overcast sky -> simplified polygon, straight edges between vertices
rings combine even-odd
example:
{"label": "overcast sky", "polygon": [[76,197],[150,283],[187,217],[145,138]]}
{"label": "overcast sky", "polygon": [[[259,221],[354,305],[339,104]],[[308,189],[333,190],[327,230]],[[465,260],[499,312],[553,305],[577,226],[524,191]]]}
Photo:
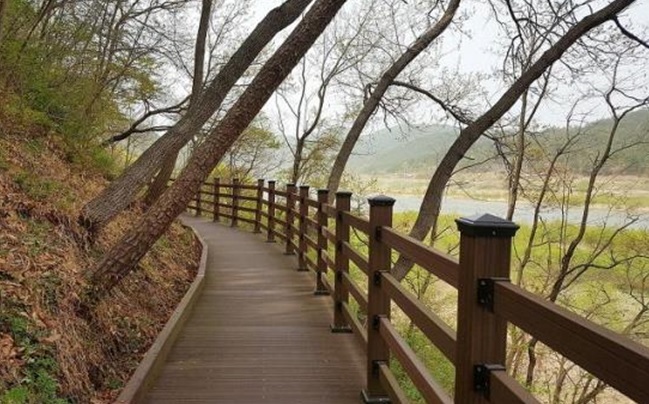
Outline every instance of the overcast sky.
{"label": "overcast sky", "polygon": [[[470,9],[473,15],[465,24],[466,36],[445,33],[444,48],[448,49],[443,53],[442,66],[451,70],[456,69],[461,73],[483,73],[488,74],[498,70],[501,62],[500,58],[495,53],[497,31],[487,8],[479,5],[484,3],[473,1],[465,1],[460,7],[460,11]],[[621,19],[627,27],[631,27],[636,32],[641,32],[649,27],[649,0],[639,0],[625,12]],[[537,116],[540,122],[546,124],[561,124],[565,117],[566,106],[559,103],[546,103]],[[278,0],[265,0],[253,2],[254,18],[258,22],[270,10],[284,1]],[[504,84],[493,80],[484,84],[491,100],[495,99],[505,91]],[[354,0],[350,0],[345,7],[354,7]],[[603,110],[592,115],[604,114]],[[567,93],[575,89],[566,89]]]}

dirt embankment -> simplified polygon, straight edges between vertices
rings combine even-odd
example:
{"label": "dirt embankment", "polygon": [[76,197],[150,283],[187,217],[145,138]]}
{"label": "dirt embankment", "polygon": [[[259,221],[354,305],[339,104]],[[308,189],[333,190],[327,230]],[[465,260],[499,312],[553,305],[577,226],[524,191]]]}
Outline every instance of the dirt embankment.
{"label": "dirt embankment", "polygon": [[147,255],[139,266],[97,310],[95,322],[91,324],[76,315],[76,308],[85,284],[84,274],[141,214],[136,207],[125,213],[105,229],[94,243],[88,243],[83,230],[75,222],[82,205],[105,186],[106,181],[97,170],[88,169],[74,160],[64,149],[56,136],[36,133],[20,128],[9,130],[0,123],[0,403],[20,403],[111,402],[115,397],[158,333],[194,278],[200,254],[199,246],[191,232],[176,223]]}

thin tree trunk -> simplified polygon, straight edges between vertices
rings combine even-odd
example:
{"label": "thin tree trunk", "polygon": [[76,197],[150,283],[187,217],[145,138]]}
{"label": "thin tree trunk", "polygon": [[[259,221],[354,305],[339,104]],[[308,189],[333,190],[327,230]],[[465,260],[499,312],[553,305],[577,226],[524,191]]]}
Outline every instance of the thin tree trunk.
{"label": "thin tree trunk", "polygon": [[[437,221],[441,207],[442,194],[455,168],[469,149],[480,137],[487,130],[509,110],[527,88],[536,80],[555,62],[562,56],[567,49],[589,31],[612,18],[631,4],[636,0],[616,0],[593,14],[587,16],[569,30],[526,71],[522,74],[491,108],[479,118],[462,130],[443,158],[432,177],[421,204],[418,215],[409,236],[422,240]],[[398,279],[403,279],[412,267],[413,263],[404,256],[400,256],[392,271],[394,276]]]}
{"label": "thin tree trunk", "polygon": [[[203,88],[204,70],[205,50],[210,19],[211,14],[212,0],[203,0],[200,20],[195,47],[194,58],[194,70],[191,95],[190,94],[189,109],[193,108],[196,103],[200,98]],[[163,161],[157,175],[149,187],[145,196],[144,201],[147,206],[151,206],[162,194],[166,189],[174,169],[179,153],[177,152],[169,156]]]}
{"label": "thin tree trunk", "polygon": [[194,70],[192,86],[192,91],[190,99],[190,109],[200,97],[202,91],[204,76],[204,66],[206,42],[210,19],[211,14],[212,0],[203,0],[199,25],[195,47],[194,58]]}
{"label": "thin tree trunk", "polygon": [[288,0],[280,6],[272,10],[258,25],[206,89],[194,106],[166,133],[161,137],[99,195],[84,206],[80,216],[80,222],[91,231],[96,231],[122,211],[134,201],[142,187],[148,183],[160,168],[160,163],[178,152],[204,124],[220,106],[228,92],[247,69],[261,51],[272,39],[276,34],[289,25],[300,15],[312,0]]}
{"label": "thin tree trunk", "polygon": [[155,242],[166,230],[177,216],[184,210],[187,204],[214,167],[258,113],[276,89],[305,54],[347,0],[318,0],[283,44],[267,62],[227,114],[195,152],[177,180],[148,211],[140,222],[135,225],[103,258],[100,262],[89,274],[90,287],[82,303],[83,311],[92,309],[97,301],[103,297],[125,276],[132,270]]}
{"label": "thin tree trunk", "polygon": [[423,51],[437,38],[441,35],[450,24],[459,6],[461,0],[452,0],[439,21],[421,36],[384,72],[370,96],[364,103],[362,108],[345,138],[331,170],[328,181],[329,197],[333,198],[340,185],[344,170],[355,145],[361,133],[378,106],[382,98],[392,83],[403,70]]}
{"label": "thin tree trunk", "polygon": [[514,166],[510,175],[509,182],[508,209],[507,207],[506,219],[512,221],[518,198],[518,193],[520,186],[520,180],[524,157],[525,155],[525,147],[526,141],[525,136],[527,128],[525,124],[526,118],[528,98],[528,90],[525,90],[521,98],[521,110],[519,120],[519,132],[517,138],[517,142]]}
{"label": "thin tree trunk", "polygon": [[146,206],[152,206],[166,190],[167,186],[175,168],[176,163],[178,156],[178,152],[173,156],[166,159],[151,185],[150,185],[144,198],[144,202]]}

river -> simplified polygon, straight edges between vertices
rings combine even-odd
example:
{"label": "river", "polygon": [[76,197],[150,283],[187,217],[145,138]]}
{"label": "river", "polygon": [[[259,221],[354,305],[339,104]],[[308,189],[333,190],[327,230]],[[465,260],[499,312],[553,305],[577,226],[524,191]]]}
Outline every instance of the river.
{"label": "river", "polygon": [[[454,214],[458,216],[472,216],[478,214],[489,213],[501,217],[505,216],[507,209],[507,204],[503,201],[489,201],[451,197],[445,197],[442,206],[442,214]],[[624,210],[610,210],[606,207],[597,205],[592,207],[589,213],[588,225],[600,226],[606,223],[610,227],[620,226],[628,222],[629,218]],[[396,202],[394,208],[395,212],[418,211],[422,198],[410,195],[399,195],[395,196]],[[532,223],[534,210],[533,205],[522,202],[517,205],[514,221],[521,223]],[[557,209],[546,208],[541,210],[541,217],[547,221],[560,221],[563,213]],[[578,223],[581,219],[582,211],[577,205],[569,209],[567,218],[570,223]],[[637,222],[629,228],[644,229],[649,229],[649,214],[645,211]]]}

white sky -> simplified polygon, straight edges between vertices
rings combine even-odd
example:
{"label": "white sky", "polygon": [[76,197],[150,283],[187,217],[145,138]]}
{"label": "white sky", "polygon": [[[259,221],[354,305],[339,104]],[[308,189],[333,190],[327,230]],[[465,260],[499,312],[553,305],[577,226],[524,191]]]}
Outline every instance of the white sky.
{"label": "white sky", "polygon": [[[496,46],[497,30],[490,18],[490,12],[486,7],[475,1],[466,1],[460,5],[460,11],[472,11],[473,15],[469,19],[464,26],[467,35],[463,37],[446,33],[442,52],[444,56],[441,62],[441,66],[452,70],[456,69],[461,73],[480,73],[489,74],[498,70],[501,62],[493,50]],[[620,20],[634,32],[640,33],[649,27],[649,0],[640,0],[626,10]],[[558,103],[545,103],[537,116],[538,121],[543,124],[561,124],[565,117],[565,112],[569,106]],[[256,24],[270,10],[284,1],[278,0],[261,0],[255,2],[252,7]],[[501,95],[506,88],[502,83],[493,80],[485,83],[485,89],[492,101]],[[567,89],[565,94],[559,94],[558,98],[570,98],[570,92],[575,89]],[[272,108],[266,107],[265,112],[272,116]],[[355,0],[349,0],[349,6],[353,6]],[[597,115],[604,114],[603,110],[592,114]],[[594,7],[601,6],[602,2],[598,2]]]}

